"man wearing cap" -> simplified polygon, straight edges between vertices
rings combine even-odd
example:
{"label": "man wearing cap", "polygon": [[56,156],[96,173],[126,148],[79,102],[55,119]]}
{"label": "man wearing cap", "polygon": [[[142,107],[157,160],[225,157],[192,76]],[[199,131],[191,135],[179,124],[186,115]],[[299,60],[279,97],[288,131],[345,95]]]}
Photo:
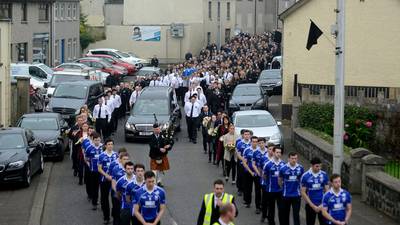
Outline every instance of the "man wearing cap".
{"label": "man wearing cap", "polygon": [[201,112],[201,106],[197,100],[197,94],[195,93],[190,97],[190,101],[185,103],[184,110],[186,115],[187,127],[188,134],[190,141],[194,143],[195,145],[197,142],[197,132],[198,122],[199,116]]}

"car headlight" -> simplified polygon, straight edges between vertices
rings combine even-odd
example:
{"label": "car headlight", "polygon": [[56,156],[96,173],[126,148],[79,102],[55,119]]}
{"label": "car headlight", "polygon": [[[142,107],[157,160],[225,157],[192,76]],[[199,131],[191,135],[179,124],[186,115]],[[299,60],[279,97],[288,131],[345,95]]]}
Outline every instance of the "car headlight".
{"label": "car headlight", "polygon": [[19,161],[13,162],[8,164],[8,169],[18,169],[23,167],[25,163],[25,162],[21,160]]}
{"label": "car headlight", "polygon": [[281,136],[280,133],[275,133],[277,134],[272,135],[270,139],[271,140],[280,140]]}
{"label": "car headlight", "polygon": [[275,84],[278,86],[282,85],[282,81],[279,81]]}
{"label": "car headlight", "polygon": [[125,126],[126,129],[131,130],[136,130],[136,129],[134,125],[127,122]]}
{"label": "car headlight", "polygon": [[59,142],[56,140],[53,140],[45,142],[46,145],[55,145]]}

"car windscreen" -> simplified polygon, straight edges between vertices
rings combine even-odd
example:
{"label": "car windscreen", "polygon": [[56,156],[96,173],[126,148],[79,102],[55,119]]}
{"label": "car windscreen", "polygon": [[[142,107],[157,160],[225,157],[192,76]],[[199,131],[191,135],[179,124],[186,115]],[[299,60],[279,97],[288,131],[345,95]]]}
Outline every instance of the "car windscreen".
{"label": "car windscreen", "polygon": [[257,96],[261,95],[261,93],[259,87],[255,86],[241,86],[243,87],[238,86],[234,89],[233,96]]}
{"label": "car windscreen", "polygon": [[260,75],[259,79],[263,80],[270,79],[279,79],[281,78],[281,74],[280,70],[275,70],[277,71],[271,70],[265,70],[267,71],[263,71]]}
{"label": "car windscreen", "polygon": [[88,87],[79,85],[67,84],[60,84],[55,90],[53,97],[58,98],[64,98],[81,99],[85,99],[87,94],[87,91]]}
{"label": "car windscreen", "polygon": [[50,81],[50,86],[55,87],[59,85],[61,83],[76,81],[82,81],[87,80],[90,78],[87,76],[73,75],[61,74],[57,74],[53,76],[51,82]]}
{"label": "car windscreen", "polygon": [[0,150],[3,149],[10,149],[21,148],[25,146],[24,140],[22,134],[16,133],[10,134],[12,133],[7,133],[3,134],[0,134]]}
{"label": "car windscreen", "polygon": [[116,51],[117,54],[125,58],[131,57],[130,56],[130,55],[126,53],[120,51]]}
{"label": "car windscreen", "polygon": [[42,65],[38,65],[38,67],[45,71],[47,74],[51,74],[52,75],[54,71],[49,67],[47,65],[41,64]]}
{"label": "car windscreen", "polygon": [[12,65],[11,68],[11,75],[15,76],[16,75],[25,75],[29,76],[30,75],[29,72],[29,66],[16,65]]}
{"label": "car windscreen", "polygon": [[274,126],[277,124],[271,115],[238,115],[236,118],[236,122],[235,126],[238,127],[249,127],[247,128],[256,127],[265,127]]}
{"label": "car windscreen", "polygon": [[21,122],[20,127],[21,127],[33,130],[58,130],[58,124],[56,118],[23,118]]}
{"label": "car windscreen", "polygon": [[132,111],[134,115],[151,115],[155,113],[155,114],[162,115],[168,115],[169,113],[169,102],[165,99],[144,99],[142,98],[137,101],[134,106],[133,111]]}

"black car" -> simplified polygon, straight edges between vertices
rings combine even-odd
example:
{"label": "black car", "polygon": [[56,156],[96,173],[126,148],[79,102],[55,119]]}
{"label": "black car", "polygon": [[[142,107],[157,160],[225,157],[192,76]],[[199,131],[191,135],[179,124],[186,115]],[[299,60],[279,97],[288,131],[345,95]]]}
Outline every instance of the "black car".
{"label": "black car", "polygon": [[264,92],[265,92],[269,95],[281,95],[282,93],[282,73],[281,69],[271,69],[269,70],[263,70],[260,75],[258,79],[257,84],[261,86]]}
{"label": "black car", "polygon": [[228,111],[231,116],[233,112],[241,110],[251,110],[253,109],[266,110],[268,105],[268,99],[267,97],[259,85],[255,84],[240,84],[235,87],[229,102],[229,106]]}
{"label": "black car", "polygon": [[44,168],[44,162],[42,152],[43,144],[37,141],[34,136],[32,131],[22,128],[0,128],[0,183],[22,182],[23,186],[29,186],[31,182],[31,176],[37,173],[42,173]]}
{"label": "black car", "polygon": [[173,130],[178,131],[180,130],[180,109],[173,91],[171,87],[146,87],[140,96],[137,100],[125,125],[125,137],[126,141],[137,139],[148,139],[153,133],[153,125],[157,119],[163,130],[167,130],[172,126]]}
{"label": "black car", "polygon": [[68,82],[59,84],[55,90],[52,98],[49,103],[46,107],[46,111],[51,112],[60,113],[63,119],[64,119],[71,125],[75,122],[75,118],[79,113],[80,108],[86,104],[91,111],[97,103],[99,98],[103,96],[103,87],[101,83],[96,81],[80,81],[78,82]]}
{"label": "black car", "polygon": [[31,114],[26,114],[21,117],[18,123],[18,127],[29,129],[34,133],[35,138],[39,141],[45,143],[44,148],[42,153],[44,157],[50,157],[62,161],[64,157],[64,153],[68,146],[68,138],[65,132],[68,128],[67,122],[62,118],[60,114],[56,113],[33,113]]}

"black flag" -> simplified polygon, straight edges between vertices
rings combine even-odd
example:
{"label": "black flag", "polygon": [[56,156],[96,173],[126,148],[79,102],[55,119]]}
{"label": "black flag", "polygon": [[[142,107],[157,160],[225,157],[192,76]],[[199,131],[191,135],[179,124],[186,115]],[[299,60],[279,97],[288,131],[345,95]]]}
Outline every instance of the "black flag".
{"label": "black flag", "polygon": [[312,20],[310,20],[311,22],[308,37],[307,44],[306,46],[307,50],[310,50],[313,45],[316,44],[318,39],[323,33],[318,27]]}

